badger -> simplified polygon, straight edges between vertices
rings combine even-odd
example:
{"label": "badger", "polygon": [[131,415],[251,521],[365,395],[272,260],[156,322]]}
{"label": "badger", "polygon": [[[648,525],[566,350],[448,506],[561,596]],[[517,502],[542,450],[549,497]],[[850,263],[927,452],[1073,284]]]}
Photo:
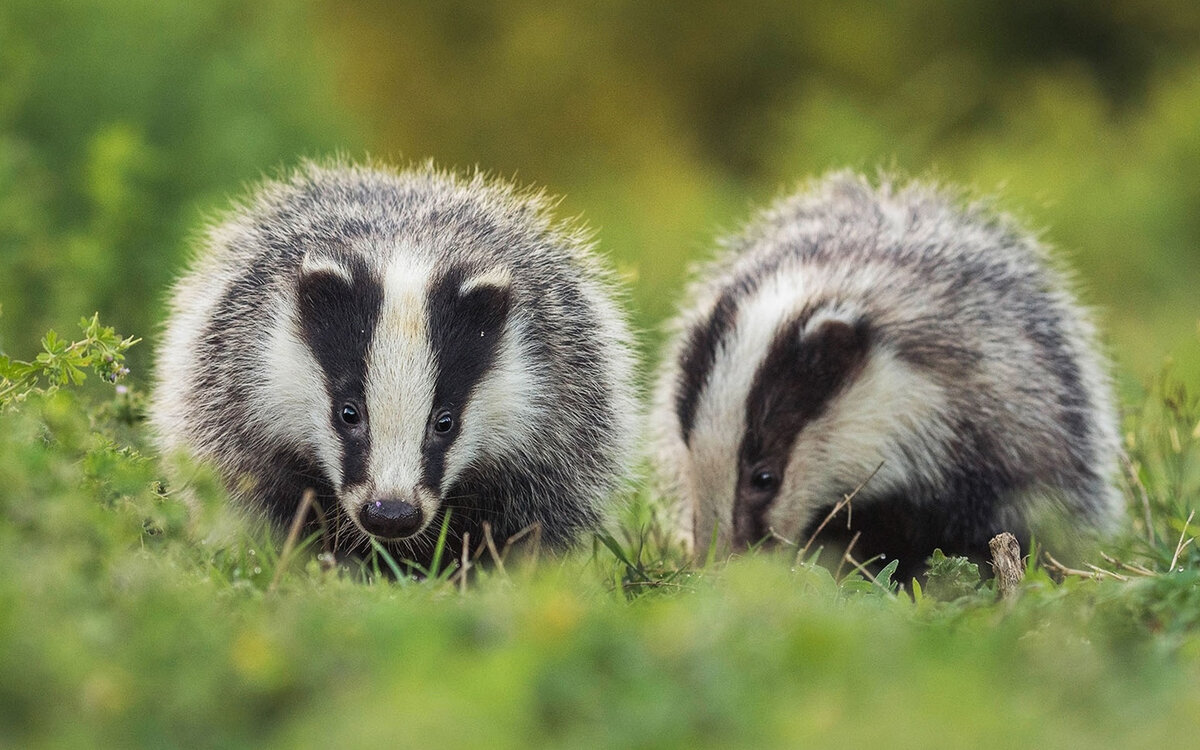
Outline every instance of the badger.
{"label": "badger", "polygon": [[1055,527],[1103,531],[1111,529],[1122,507],[1111,479],[1120,450],[1106,362],[1098,351],[1094,324],[1072,295],[1069,277],[1053,263],[1043,245],[1011,218],[949,188],[882,175],[877,181],[840,171],[818,179],[764,211],[697,268],[670,331],[656,381],[652,419],[657,472],[677,511],[681,535],[697,554],[715,542],[722,551],[789,542],[843,548],[854,542],[853,559],[898,560],[898,581],[919,573],[932,550],[986,560],[988,539],[1009,530],[1028,544],[1030,534]]}
{"label": "badger", "polygon": [[378,544],[403,559],[427,566],[448,514],[448,552],[458,552],[464,535],[482,542],[485,522],[497,544],[528,527],[538,527],[542,544],[561,549],[599,523],[630,469],[637,421],[631,336],[620,302],[619,286],[580,227],[551,219],[549,198],[479,174],[459,176],[426,165],[405,170],[342,163],[306,163],[280,179],[265,181],[204,233],[191,265],[171,291],[168,318],[159,348],[151,418],[159,447],[166,454],[182,452],[214,465],[238,504],[279,527],[291,523],[307,490],[312,490],[331,534],[335,553],[355,556]]}

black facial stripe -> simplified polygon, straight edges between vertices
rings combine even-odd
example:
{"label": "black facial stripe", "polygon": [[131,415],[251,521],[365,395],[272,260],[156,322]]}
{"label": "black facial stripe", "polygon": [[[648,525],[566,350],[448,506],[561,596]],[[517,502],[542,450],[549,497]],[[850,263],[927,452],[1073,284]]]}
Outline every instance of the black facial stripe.
{"label": "black facial stripe", "polygon": [[320,507],[327,510],[336,507],[332,485],[317,462],[311,458],[289,449],[276,449],[255,466],[258,482],[254,490],[257,500],[278,528],[285,528],[294,518],[306,489],[312,489],[315,493],[315,499]]}
{"label": "black facial stripe", "polygon": [[746,428],[739,450],[739,468],[733,515],[734,541],[743,544],[755,543],[767,535],[766,512],[778,495],[779,483],[766,492],[755,489],[750,479],[765,467],[781,479],[792,447],[801,430],[825,411],[835,395],[855,377],[864,364],[869,341],[869,332],[865,322],[849,323],[837,320],[825,321],[802,338],[800,334],[809,315],[802,315],[780,328],[755,376],[746,401]]}
{"label": "black facial stripe", "polygon": [[[437,369],[437,376],[423,448],[423,483],[440,494],[446,455],[460,431],[464,409],[475,387],[494,363],[509,311],[512,291],[506,286],[482,284],[460,294],[461,285],[469,277],[462,268],[451,270],[430,288],[428,307],[428,331]],[[432,429],[433,421],[444,410],[449,410],[454,421],[452,428],[443,434]]]}
{"label": "black facial stripe", "polygon": [[[369,414],[365,401],[368,353],[383,301],[383,287],[369,274],[366,264],[360,257],[350,256],[339,262],[351,274],[351,282],[332,271],[318,271],[302,275],[297,285],[302,336],[322,369],[330,399],[328,418],[341,438],[343,447],[343,486],[351,486],[365,481],[370,450]],[[349,426],[339,416],[344,403],[353,403],[360,414],[361,423]]]}
{"label": "black facial stripe", "polygon": [[694,328],[680,357],[679,366],[681,377],[676,396],[676,412],[680,422],[681,432],[685,445],[689,444],[699,400],[716,361],[718,347],[736,320],[735,290],[729,289],[722,294],[704,325]]}
{"label": "black facial stripe", "polygon": [[[681,378],[676,396],[676,412],[680,421],[681,433],[685,445],[689,445],[700,398],[703,394],[716,361],[719,348],[736,321],[738,308],[737,301],[747,299],[758,289],[762,280],[770,277],[777,272],[790,254],[782,253],[759,264],[736,277],[722,292],[705,324],[693,329],[679,360]],[[809,252],[809,248],[797,248],[802,252]]]}

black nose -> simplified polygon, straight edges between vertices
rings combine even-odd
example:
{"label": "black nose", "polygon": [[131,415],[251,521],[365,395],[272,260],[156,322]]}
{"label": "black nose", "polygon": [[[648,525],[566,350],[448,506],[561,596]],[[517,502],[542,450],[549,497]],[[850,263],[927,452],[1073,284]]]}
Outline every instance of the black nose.
{"label": "black nose", "polygon": [[360,520],[364,528],[372,535],[386,539],[394,539],[408,536],[416,532],[421,527],[422,515],[420,509],[407,502],[399,500],[372,500],[365,504],[360,512]]}

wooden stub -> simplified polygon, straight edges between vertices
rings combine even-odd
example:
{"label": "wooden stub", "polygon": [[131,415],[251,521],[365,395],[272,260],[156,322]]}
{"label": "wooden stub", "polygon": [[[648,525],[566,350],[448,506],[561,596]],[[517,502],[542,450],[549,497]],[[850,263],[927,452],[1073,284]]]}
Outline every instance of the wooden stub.
{"label": "wooden stub", "polygon": [[1015,595],[1023,578],[1024,565],[1022,564],[1020,544],[1013,534],[1007,532],[1003,532],[989,540],[989,548],[991,553],[993,570],[996,577],[998,594],[1001,599],[1008,599]]}

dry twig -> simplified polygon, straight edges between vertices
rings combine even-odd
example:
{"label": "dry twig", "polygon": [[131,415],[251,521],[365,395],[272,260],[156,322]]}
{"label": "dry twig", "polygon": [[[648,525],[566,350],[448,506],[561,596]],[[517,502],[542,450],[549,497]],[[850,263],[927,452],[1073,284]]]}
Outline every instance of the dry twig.
{"label": "dry twig", "polygon": [[1180,555],[1186,546],[1194,541],[1195,537],[1184,539],[1194,517],[1196,511],[1192,510],[1184,524],[1180,534],[1180,538],[1170,564],[1169,570],[1174,570]]}
{"label": "dry twig", "polygon": [[773,527],[768,527],[768,535],[774,540],[782,543],[788,546],[797,546],[797,543],[788,539],[777,532]]}
{"label": "dry twig", "polygon": [[1003,532],[993,537],[989,542],[989,548],[992,558],[991,564],[997,580],[997,589],[999,598],[1006,599],[1012,598],[1017,593],[1024,574],[1020,545],[1015,536],[1007,532]]}
{"label": "dry twig", "polygon": [[1153,546],[1156,542],[1153,524],[1151,508],[1147,490],[1137,473],[1137,469],[1130,458],[1123,451],[1121,457],[1122,464],[1132,486],[1137,489],[1143,510],[1148,542]]}
{"label": "dry twig", "polygon": [[847,562],[853,562],[852,552],[861,535],[861,532],[856,532],[844,551],[840,562],[834,576],[835,580],[841,580],[841,576],[843,565]]}
{"label": "dry twig", "polygon": [[876,578],[866,567],[883,558],[885,555],[879,554],[871,557],[860,563],[855,560],[850,554],[844,552],[843,560],[850,563],[855,566],[846,574],[849,576],[860,572],[871,582],[883,588]]}
{"label": "dry twig", "polygon": [[460,593],[465,594],[467,589],[467,577],[468,571],[471,566],[469,558],[470,546],[470,531],[464,532],[461,556],[461,564],[458,572],[460,587]]}
{"label": "dry twig", "polygon": [[507,577],[507,573],[504,566],[502,558],[497,550],[491,530],[491,524],[485,520],[483,523],[483,529],[486,545],[498,569],[503,576]]}
{"label": "dry twig", "polygon": [[1126,563],[1101,552],[1101,556],[1110,564],[1127,571],[1145,577],[1154,577],[1159,574],[1135,563]]}
{"label": "dry twig", "polygon": [[1094,571],[1103,575],[1109,576],[1121,581],[1128,581],[1129,578],[1114,571],[1109,571],[1101,568],[1091,563],[1085,563],[1086,566]]}
{"label": "dry twig", "polygon": [[510,537],[506,540],[502,555],[506,557],[513,546],[522,540],[525,536],[532,535],[532,564],[536,566],[540,551],[542,528],[540,523],[535,522]]}
{"label": "dry twig", "polygon": [[1104,578],[1113,578],[1119,580],[1126,580],[1128,579],[1114,572],[1103,569],[1093,565],[1089,565],[1093,570],[1081,570],[1068,567],[1056,559],[1047,551],[1043,550],[1042,554],[1045,560],[1047,567],[1065,576],[1072,576],[1100,580]]}
{"label": "dry twig", "polygon": [[[807,554],[812,544],[830,521],[844,508],[849,508],[852,501],[865,486],[881,469],[884,464],[882,461],[850,494],[844,496],[821,522],[802,548],[798,550],[795,560],[796,564],[800,563]],[[852,510],[848,513],[847,524],[849,529],[852,516]]]}

